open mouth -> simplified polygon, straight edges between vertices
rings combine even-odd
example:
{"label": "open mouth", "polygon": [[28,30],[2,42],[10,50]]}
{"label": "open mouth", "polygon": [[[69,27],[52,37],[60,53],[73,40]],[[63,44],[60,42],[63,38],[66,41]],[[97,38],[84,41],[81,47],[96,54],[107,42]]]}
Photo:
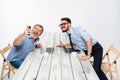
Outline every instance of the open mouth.
{"label": "open mouth", "polygon": [[39,34],[37,32],[33,32],[33,34],[37,36]]}
{"label": "open mouth", "polygon": [[67,29],[65,27],[61,27],[61,29]]}

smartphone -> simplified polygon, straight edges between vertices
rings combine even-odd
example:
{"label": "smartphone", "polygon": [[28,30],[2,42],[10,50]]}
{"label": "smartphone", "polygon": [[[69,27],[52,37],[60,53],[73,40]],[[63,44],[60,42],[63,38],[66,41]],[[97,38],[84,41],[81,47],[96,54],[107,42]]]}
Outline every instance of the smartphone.
{"label": "smartphone", "polygon": [[31,29],[31,26],[26,26],[30,29]]}
{"label": "smartphone", "polygon": [[[28,29],[31,29],[31,26],[28,25],[28,27],[27,25]],[[31,33],[27,34],[30,35],[30,34]]]}

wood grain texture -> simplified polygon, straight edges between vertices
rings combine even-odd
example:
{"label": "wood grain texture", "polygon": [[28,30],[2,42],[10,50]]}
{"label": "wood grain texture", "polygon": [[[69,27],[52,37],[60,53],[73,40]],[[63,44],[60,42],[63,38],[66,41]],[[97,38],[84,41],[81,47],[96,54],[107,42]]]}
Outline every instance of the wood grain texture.
{"label": "wood grain texture", "polygon": [[[81,56],[85,54],[81,51],[79,54],[73,53],[73,54],[68,52],[67,54],[63,48],[56,47],[56,45],[58,45],[62,43],[66,43],[69,42],[69,41],[66,34],[62,33],[54,32],[56,33],[50,32],[45,32],[41,37],[41,41],[39,41],[43,44],[43,48],[39,49],[35,49],[35,50],[29,53],[29,54],[21,66],[13,77],[12,80],[99,80],[98,77],[95,72],[92,66],[89,62],[90,61],[80,61],[79,58]],[[52,48],[54,50],[49,50],[47,51],[48,48]]]}

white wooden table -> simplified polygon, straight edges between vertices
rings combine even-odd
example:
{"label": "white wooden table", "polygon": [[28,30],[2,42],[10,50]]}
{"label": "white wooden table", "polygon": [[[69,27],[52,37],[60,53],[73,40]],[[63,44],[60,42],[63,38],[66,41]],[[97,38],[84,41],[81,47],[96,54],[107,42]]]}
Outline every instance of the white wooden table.
{"label": "white wooden table", "polygon": [[41,40],[39,41],[43,44],[43,48],[41,49],[35,49],[34,51],[30,52],[26,59],[25,60],[16,73],[11,80],[99,80],[98,77],[95,72],[92,66],[89,62],[90,61],[83,61],[79,60],[79,57],[85,54],[82,51],[78,53],[75,52],[69,53],[69,50],[67,54],[64,49],[56,47],[56,45],[60,44],[60,42],[65,43],[69,41],[66,35],[62,33],[58,33],[46,32],[41,36]]}

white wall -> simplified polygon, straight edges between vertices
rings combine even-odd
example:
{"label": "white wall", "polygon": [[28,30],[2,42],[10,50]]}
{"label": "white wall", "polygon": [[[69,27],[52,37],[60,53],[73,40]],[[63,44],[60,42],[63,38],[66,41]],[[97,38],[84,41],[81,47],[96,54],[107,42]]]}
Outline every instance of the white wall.
{"label": "white wall", "polygon": [[0,49],[8,43],[10,43],[12,44],[13,39],[20,33],[22,33],[27,25],[31,25],[32,26],[37,23],[44,25],[45,31],[53,32],[57,32],[61,30],[60,29],[58,26],[61,17],[68,17],[72,19],[72,22],[74,26],[81,26],[88,30],[103,46],[105,51],[111,43],[114,44],[120,51],[120,36],[119,38],[120,32],[120,0],[0,0]]}
{"label": "white wall", "polygon": [[45,28],[45,31],[60,31],[60,28],[58,27],[59,21],[60,23],[60,18],[66,16],[71,18],[74,26],[78,26],[78,25],[86,28],[97,40],[101,42],[104,47],[108,47],[108,45],[112,43],[116,45],[120,49],[119,44],[120,46],[119,31],[118,31],[120,28],[120,15],[119,17],[120,11],[120,7],[119,5],[120,1],[118,0],[73,0],[75,1],[71,0],[0,0],[0,41],[0,45],[4,45],[5,40],[7,42],[5,43],[12,42],[15,37],[20,33],[23,32],[26,26],[29,25],[33,26],[34,24],[38,23],[42,24]]}

